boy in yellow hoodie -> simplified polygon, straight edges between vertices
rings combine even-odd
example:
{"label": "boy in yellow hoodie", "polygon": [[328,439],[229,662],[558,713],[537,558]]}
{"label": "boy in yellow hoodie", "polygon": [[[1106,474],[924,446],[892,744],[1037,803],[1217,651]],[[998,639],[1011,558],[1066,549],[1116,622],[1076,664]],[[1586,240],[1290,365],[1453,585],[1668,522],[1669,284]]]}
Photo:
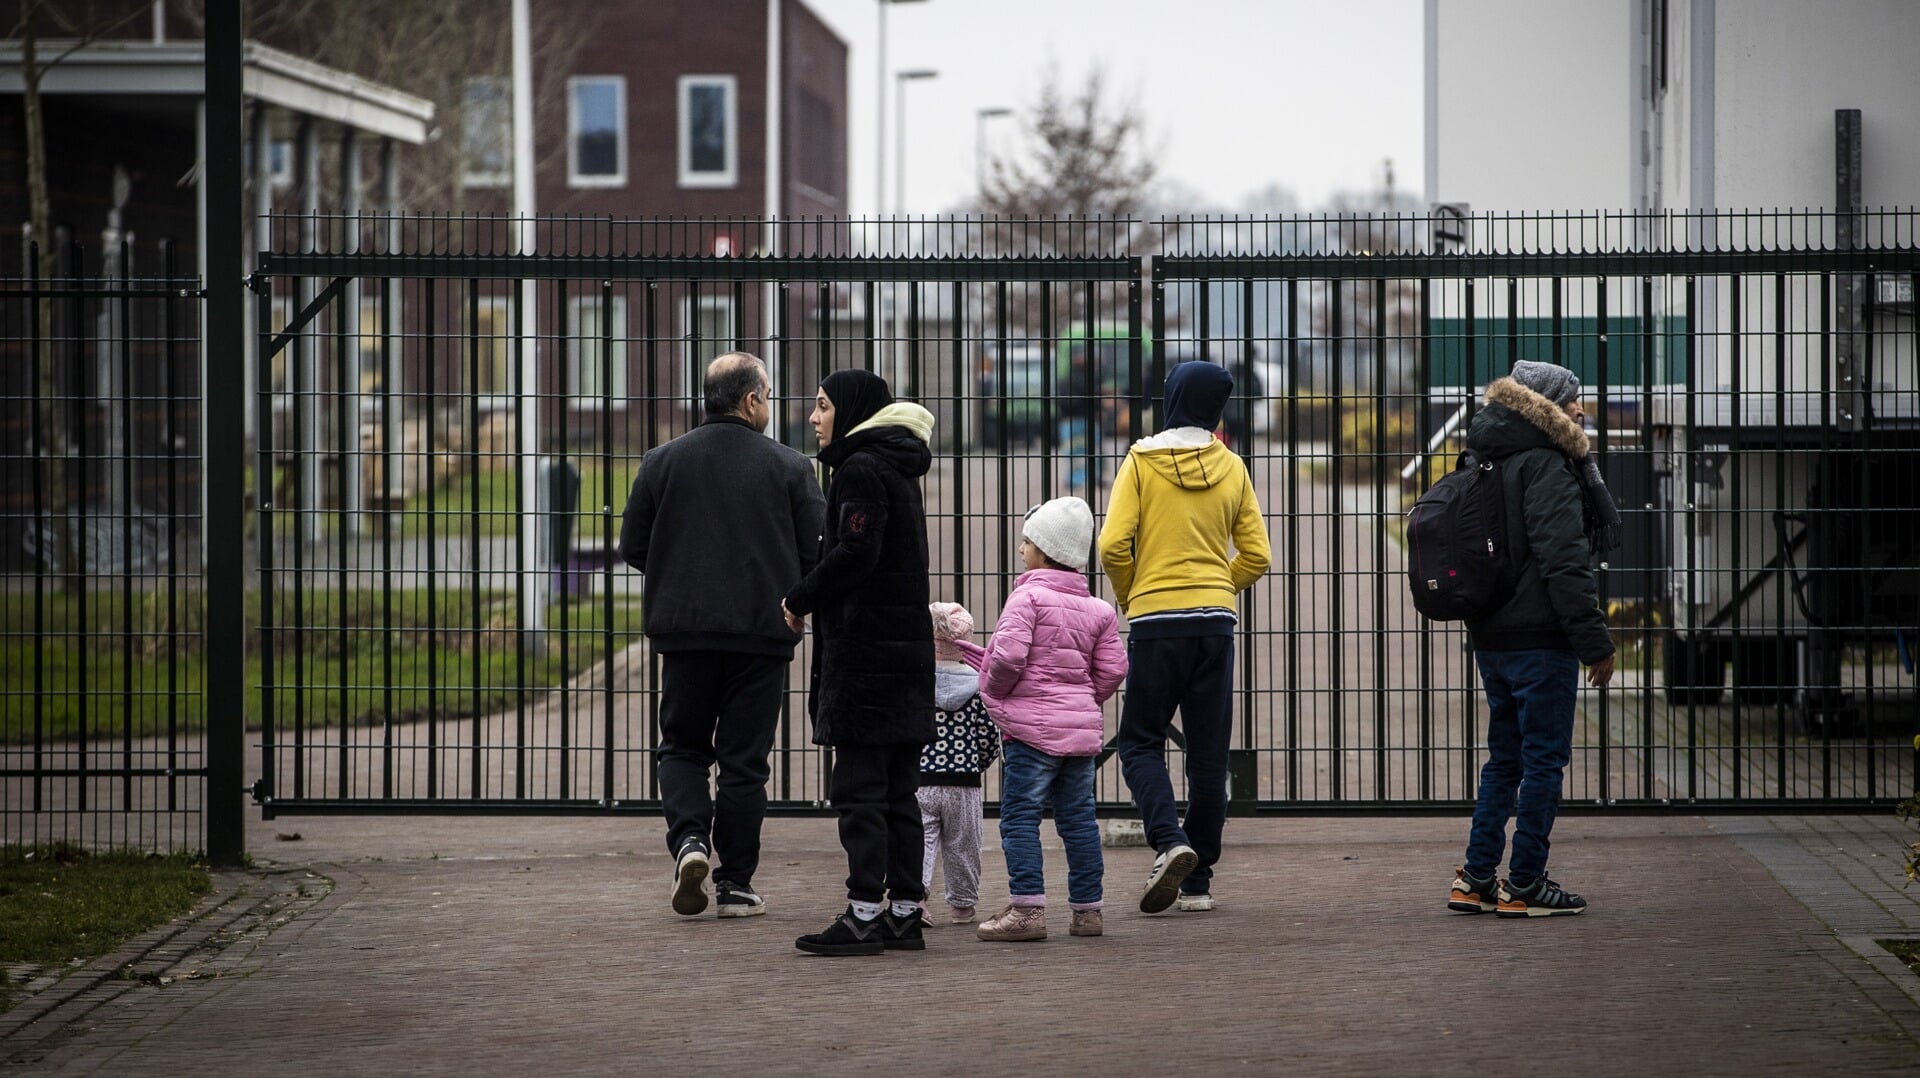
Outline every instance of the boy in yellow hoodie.
{"label": "boy in yellow hoodie", "polygon": [[[1234,387],[1230,373],[1206,361],[1177,365],[1166,378],[1162,432],[1134,443],[1115,477],[1098,546],[1102,565],[1129,624],[1129,670],[1117,739],[1122,772],[1157,856],[1139,907],[1152,914],[1177,903],[1181,910],[1210,911],[1212,868],[1219,858],[1226,814],[1236,596],[1265,574],[1271,557],[1263,518],[1244,461],[1212,436]],[[1184,726],[1189,805],[1184,825],[1178,817],[1166,760],[1166,743],[1176,709]]]}

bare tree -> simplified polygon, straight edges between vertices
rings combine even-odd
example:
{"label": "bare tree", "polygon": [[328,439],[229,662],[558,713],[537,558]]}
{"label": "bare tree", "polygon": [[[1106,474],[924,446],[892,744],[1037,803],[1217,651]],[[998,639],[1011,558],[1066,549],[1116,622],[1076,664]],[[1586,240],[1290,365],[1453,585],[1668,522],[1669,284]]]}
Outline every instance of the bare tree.
{"label": "bare tree", "polygon": [[1025,145],[1014,155],[997,155],[990,160],[981,208],[987,214],[1020,217],[1129,217],[1147,210],[1158,171],[1144,145],[1144,121],[1135,103],[1109,101],[1105,72],[1096,65],[1076,92],[1063,89],[1057,71],[1050,72],[1024,118]]}
{"label": "bare tree", "polygon": [[[101,10],[91,3],[53,5],[44,0],[20,0],[18,25],[7,36],[21,42],[22,99],[27,155],[29,235],[36,248],[35,273],[43,283],[53,277],[57,254],[52,241],[50,200],[47,177],[46,126],[41,89],[46,73],[92,42],[115,33],[140,15],[143,11]],[[53,341],[52,301],[44,295],[36,305],[34,342],[39,379],[35,388],[42,438],[36,449],[43,459],[55,462],[45,475],[47,503],[51,508],[51,541],[60,570],[63,592],[75,594],[84,586],[84,570],[68,515],[65,464],[71,443],[67,409],[63,408],[58,389],[57,367],[48,353]],[[43,58],[38,51],[42,29],[57,35],[59,51]]]}
{"label": "bare tree", "polygon": [[[1076,90],[1063,87],[1057,70],[1048,72],[1035,100],[1022,111],[1023,138],[1011,153],[996,155],[989,161],[979,209],[990,218],[1008,218],[1010,222],[983,221],[977,229],[972,249],[982,254],[1119,255],[1154,244],[1157,231],[1137,218],[1153,209],[1157,169],[1145,143],[1145,122],[1135,102],[1113,99],[1104,71],[1096,65]],[[1124,287],[1108,284],[1090,288],[1050,286],[1055,323],[1125,321]],[[1009,304],[1014,322],[1038,330],[1038,290],[1022,289]]]}

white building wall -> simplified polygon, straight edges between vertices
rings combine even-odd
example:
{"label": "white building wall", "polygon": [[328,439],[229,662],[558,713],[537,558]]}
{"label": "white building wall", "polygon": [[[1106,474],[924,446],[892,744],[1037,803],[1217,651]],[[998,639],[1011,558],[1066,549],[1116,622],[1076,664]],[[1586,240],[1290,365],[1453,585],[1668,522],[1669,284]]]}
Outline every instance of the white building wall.
{"label": "white building wall", "polygon": [[1575,209],[1622,209],[1630,207],[1633,133],[1633,0],[1530,0],[1433,0],[1428,9],[1430,42],[1428,162],[1433,202],[1468,202],[1475,211],[1536,212]]}
{"label": "white building wall", "polygon": [[1726,209],[1835,206],[1835,109],[1860,108],[1863,122],[1863,203],[1868,206],[1910,206],[1920,201],[1920,3],[1911,0],[1718,0],[1716,6],[1715,169],[1716,203]]}

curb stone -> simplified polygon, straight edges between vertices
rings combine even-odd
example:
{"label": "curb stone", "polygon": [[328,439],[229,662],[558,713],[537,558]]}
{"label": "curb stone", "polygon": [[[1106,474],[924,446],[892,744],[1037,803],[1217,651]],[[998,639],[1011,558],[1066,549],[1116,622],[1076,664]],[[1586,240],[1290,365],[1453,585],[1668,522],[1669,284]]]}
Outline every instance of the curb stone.
{"label": "curb stone", "polygon": [[[190,913],[131,939],[115,951],[67,969],[45,969],[23,987],[26,995],[13,1009],[0,1015],[0,1066],[38,1063],[59,1045],[87,1028],[85,1023],[100,1007],[140,987],[165,988],[177,983],[230,975],[266,934],[288,923],[294,916],[324,899],[335,888],[334,880],[306,868],[213,872],[211,889]],[[251,942],[229,960],[228,952],[243,942]]]}

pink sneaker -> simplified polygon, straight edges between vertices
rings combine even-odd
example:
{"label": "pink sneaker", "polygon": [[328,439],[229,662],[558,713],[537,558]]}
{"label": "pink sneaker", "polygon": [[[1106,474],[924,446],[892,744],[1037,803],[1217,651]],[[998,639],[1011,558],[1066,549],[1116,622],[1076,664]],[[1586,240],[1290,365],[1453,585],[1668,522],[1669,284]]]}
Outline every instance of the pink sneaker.
{"label": "pink sneaker", "polygon": [[950,906],[950,912],[949,923],[955,925],[975,923],[977,915],[975,907],[969,906]]}

